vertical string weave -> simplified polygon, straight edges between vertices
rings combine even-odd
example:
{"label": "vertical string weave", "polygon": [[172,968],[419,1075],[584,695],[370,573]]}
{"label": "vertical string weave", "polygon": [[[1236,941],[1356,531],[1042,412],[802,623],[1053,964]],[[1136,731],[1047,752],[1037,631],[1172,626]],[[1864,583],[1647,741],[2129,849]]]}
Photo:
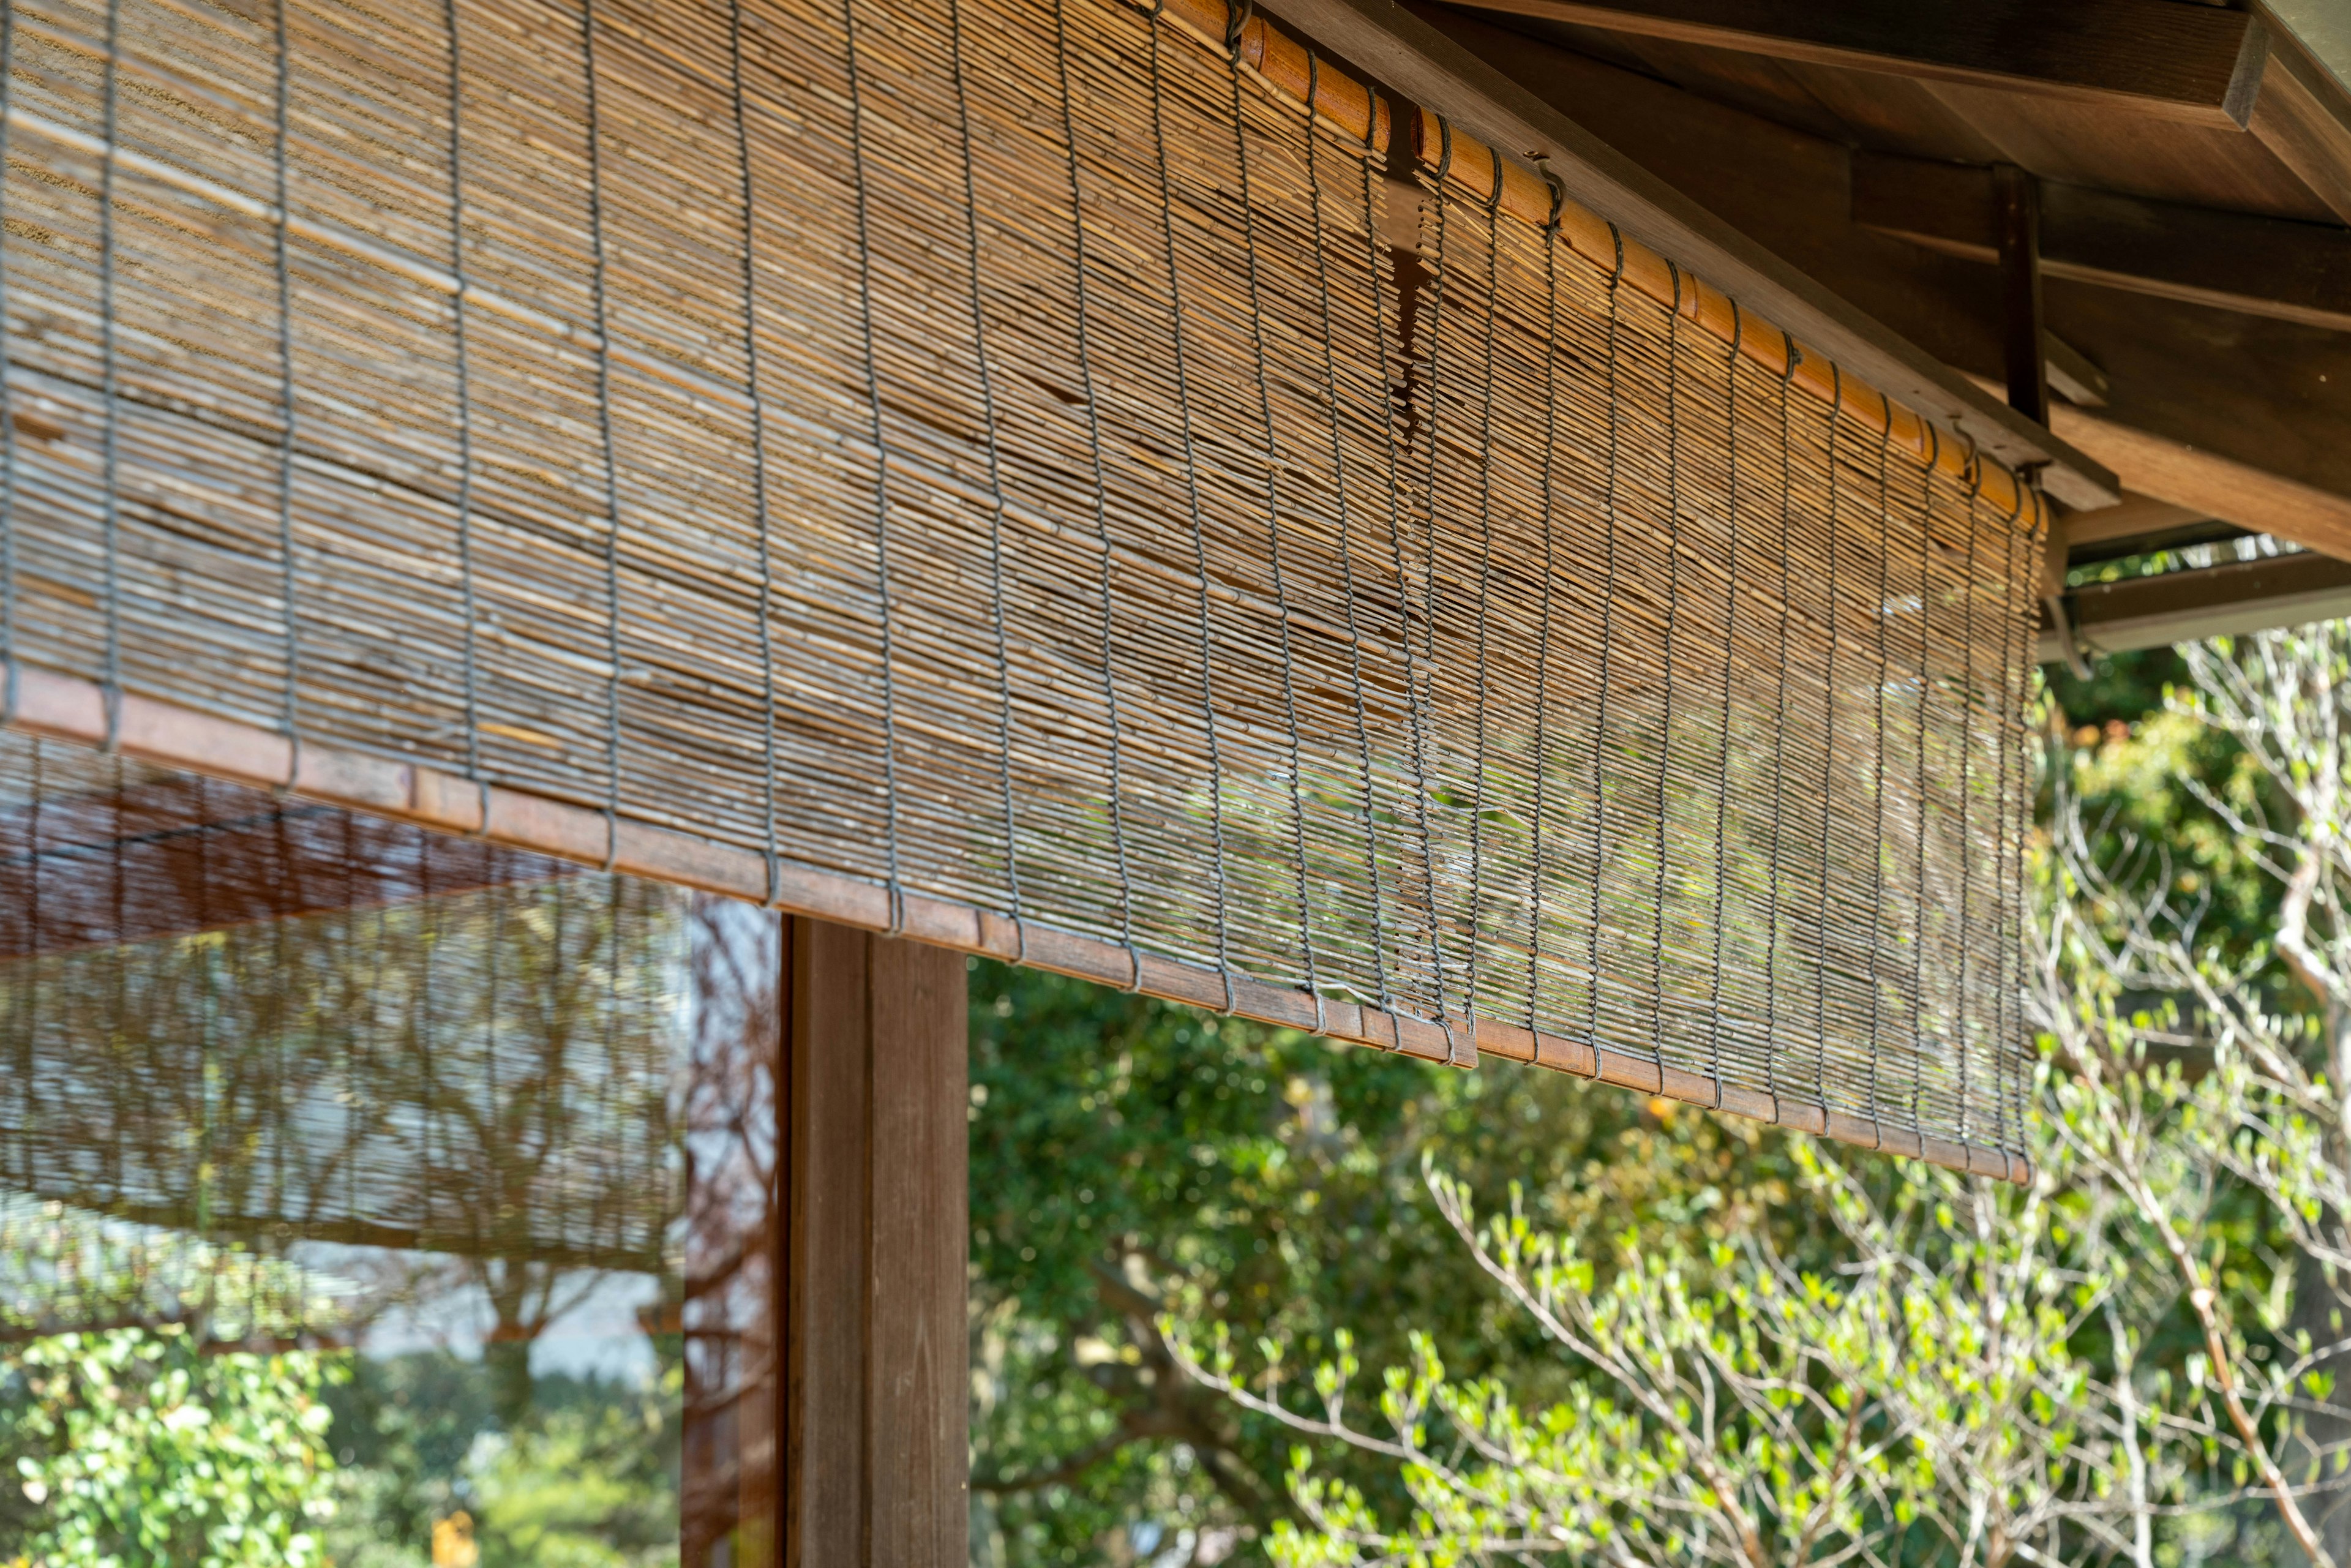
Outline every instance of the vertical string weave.
{"label": "vertical string weave", "polygon": [[1712,975],[1708,1020],[1710,1069],[1716,1108],[1721,1107],[1724,1083],[1722,1045],[1725,920],[1728,844],[1726,832],[1729,799],[1735,653],[1734,644],[1740,581],[1737,387],[1743,319],[1734,300],[1730,306],[1734,329],[1726,357],[1724,398],[1727,487],[1726,512],[1729,537],[1728,581],[1722,632],[1723,673],[1718,750],[1719,764],[1716,779]]}
{"label": "vertical string weave", "polygon": [[1784,849],[1787,731],[1792,612],[1793,570],[1792,554],[1792,505],[1791,385],[1802,358],[1792,337],[1786,339],[1786,363],[1777,386],[1780,432],[1779,646],[1773,731],[1772,809],[1770,845],[1770,883],[1771,893],[1767,944],[1765,1034],[1770,1092],[1776,1107],[1782,1097],[1779,1041],[1781,979],[1781,938],[1787,879]]}
{"label": "vertical string weave", "polygon": [[1238,36],[1234,37],[1228,53],[1235,153],[1239,183],[1250,323],[1266,485],[1267,538],[1276,607],[1292,823],[1294,880],[1306,988],[1314,1001],[1316,1032],[1323,1031],[1326,1022],[1313,936],[1307,862],[1303,789],[1289,593],[1282,566],[1280,503],[1277,478],[1280,463],[1275,437],[1257,244],[1255,209],[1241,93]]}
{"label": "vertical string weave", "polygon": [[1131,963],[1130,990],[1139,989],[1142,977],[1141,956],[1134,937],[1134,897],[1125,827],[1120,716],[1113,658],[1112,553],[1100,405],[1094,380],[1089,312],[1089,267],[1078,145],[1070,71],[1066,0],[1054,0],[1055,47],[1074,252],[1075,332],[1081,400],[1087,417],[1092,487],[1091,503],[1099,556],[1100,647],[1102,693],[1108,725],[1108,804],[1118,896],[1120,941]]}
{"label": "vertical string weave", "polygon": [[[972,113],[964,63],[963,0],[948,0],[950,64],[958,120],[967,224],[966,240],[970,253],[970,298],[974,356],[982,409],[989,504],[988,549],[990,617],[998,691],[998,769],[1004,845],[1007,906],[1013,923],[1019,958],[1026,957],[1027,932],[1020,882],[1012,753],[1014,719],[1007,623],[1003,538],[1005,501],[996,402],[987,349]],[[1155,117],[1158,97],[1155,79],[1153,100]],[[1154,57],[1155,69],[1157,36],[1154,26]]]}
{"label": "vertical string weave", "polygon": [[606,656],[605,686],[607,728],[605,745],[607,845],[602,870],[609,875],[617,864],[622,744],[621,702],[622,619],[619,562],[622,514],[618,458],[612,416],[612,343],[609,295],[609,263],[602,182],[601,129],[596,50],[597,20],[595,0],[582,0],[581,30],[589,185],[588,212],[590,246],[592,312],[598,344],[596,377],[599,435],[606,509],[603,547]]}
{"label": "vertical string weave", "polygon": [[294,476],[298,431],[296,395],[296,350],[288,231],[291,218],[287,144],[293,69],[287,26],[288,0],[277,0],[273,11],[277,60],[273,161],[276,217],[273,238],[278,320],[279,395],[282,417],[277,497],[277,544],[280,559],[284,680],[280,724],[290,747],[287,784],[294,783],[299,762],[298,706],[299,630],[294,530]]}
{"label": "vertical string weave", "polygon": [[1877,456],[1879,577],[1873,616],[1877,631],[1877,670],[1875,683],[1874,782],[1873,821],[1878,844],[1872,849],[1868,962],[1870,991],[1870,1048],[1868,1053],[1868,1114],[1882,1144],[1883,1110],[1880,1099],[1880,1081],[1885,1045],[1883,1024],[1884,982],[1881,967],[1884,942],[1886,791],[1886,693],[1890,672],[1890,575],[1892,547],[1887,459],[1892,423],[1890,402],[1886,408],[1886,434],[1879,442]]}
{"label": "vertical string weave", "polygon": [[865,151],[865,106],[861,84],[855,0],[841,0],[845,68],[848,89],[862,370],[874,459],[874,549],[883,727],[882,740],[888,934],[895,937],[904,929],[904,892],[901,875],[900,825],[891,550],[892,502],[889,482],[890,455],[885,433],[876,338],[869,180]]}
{"label": "vertical string weave", "polygon": [[1543,926],[1549,754],[1550,663],[1553,603],[1556,593],[1556,505],[1554,481],[1559,424],[1558,371],[1562,357],[1558,271],[1561,218],[1565,201],[1564,183],[1545,165],[1542,170],[1551,195],[1551,209],[1540,235],[1544,264],[1545,326],[1550,350],[1541,355],[1544,368],[1544,435],[1539,489],[1542,551],[1531,750],[1533,781],[1529,883],[1527,1027],[1532,1032],[1540,1028],[1541,977],[1544,956]]}
{"label": "vertical string weave", "polygon": [[1833,361],[1830,366],[1833,391],[1827,416],[1825,461],[1827,541],[1826,584],[1829,616],[1820,800],[1823,803],[1820,850],[1819,944],[1816,970],[1816,1023],[1818,1038],[1814,1094],[1824,1113],[1828,1105],[1828,1057],[1827,992],[1830,966],[1830,902],[1834,875],[1831,834],[1834,813],[1833,791],[1835,763],[1837,662],[1841,641],[1838,614],[1840,533],[1838,512],[1838,423],[1843,402],[1841,371]]}
{"label": "vertical string weave", "polygon": [[101,451],[102,477],[103,689],[106,706],[104,749],[111,755],[119,740],[121,702],[121,631],[120,519],[120,499],[119,359],[117,334],[117,262],[115,194],[119,123],[120,0],[108,0],[103,96],[103,141],[107,152],[101,166],[99,223],[99,307],[103,397]]}
{"label": "vertical string weave", "polygon": [[454,287],[451,298],[457,460],[456,464],[455,543],[458,559],[461,621],[460,671],[465,752],[465,776],[476,786],[479,807],[478,835],[488,831],[491,793],[481,766],[477,653],[478,619],[476,575],[472,534],[475,468],[470,350],[467,330],[469,285],[465,262],[463,141],[463,60],[457,0],[444,0],[444,24],[447,43],[450,261]]}
{"label": "vertical string weave", "polygon": [[1488,287],[1486,291],[1479,404],[1479,554],[1476,630],[1474,770],[1471,797],[1467,989],[1465,1006],[1473,1021],[1479,1014],[1482,919],[1485,796],[1489,767],[1489,639],[1493,551],[1492,506],[1494,356],[1500,265],[1499,210],[1503,191],[1503,166],[1499,150],[1491,150],[1492,189],[1487,204]]}
{"label": "vertical string weave", "polygon": [[13,383],[13,340],[8,318],[14,303],[7,261],[10,112],[15,101],[14,75],[16,13],[14,5],[0,7],[0,664],[5,664],[5,676],[0,676],[0,728],[15,724],[19,700],[20,673],[16,652],[17,450]]}
{"label": "vertical string weave", "polygon": [[1604,554],[1600,662],[1592,743],[1593,860],[1590,885],[1587,970],[1589,989],[1587,1027],[1593,1051],[1593,1074],[1598,1076],[1601,1042],[1601,958],[1604,876],[1608,859],[1606,758],[1618,580],[1620,397],[1619,391],[1620,287],[1624,274],[1625,251],[1622,233],[1612,222],[1609,226],[1614,258],[1607,282],[1604,370],[1606,421],[1604,490]]}
{"label": "vertical string weave", "polygon": [[1225,996],[1223,1012],[1230,1015],[1237,1006],[1230,942],[1225,809],[1225,764],[1218,738],[1213,670],[1215,653],[1208,590],[1210,581],[1193,425],[1193,409],[1184,330],[1185,311],[1175,229],[1176,219],[1165,125],[1161,57],[1162,28],[1155,9],[1149,31],[1153,139],[1169,288],[1168,311],[1178,430],[1183,459],[1185,497],[1197,589],[1196,610],[1199,638],[1201,713],[1208,762],[1208,810],[1211,835],[1215,956]]}
{"label": "vertical string weave", "polygon": [[[1438,500],[1437,463],[1441,356],[1451,262],[1447,245],[1447,182],[1451,172],[1453,146],[1450,122],[1439,119],[1440,157],[1426,188],[1436,215],[1435,258],[1426,299],[1429,352],[1425,389],[1426,460],[1423,476],[1423,549],[1422,610],[1423,652],[1433,697],[1437,668],[1436,643],[1437,542]],[[1446,967],[1437,867],[1429,863],[1426,886],[1433,988],[1438,1017],[1445,1030],[1449,1056],[1458,1057],[1453,1012],[1447,999]],[[1417,807],[1426,829],[1438,804],[1423,779]],[[1406,603],[1406,634],[1409,646],[1409,607]]]}
{"label": "vertical string weave", "polygon": [[1678,361],[1684,274],[1670,261],[1667,262],[1674,292],[1667,319],[1666,355],[1667,402],[1666,406],[1667,553],[1668,572],[1662,665],[1662,701],[1657,747],[1656,870],[1651,950],[1651,1049],[1662,1087],[1665,1061],[1666,995],[1664,966],[1668,873],[1668,797],[1675,706],[1675,670],[1680,592],[1680,450]]}
{"label": "vertical string weave", "polygon": [[758,593],[755,618],[760,677],[762,833],[768,881],[766,904],[772,908],[779,895],[780,871],[777,825],[778,759],[776,728],[776,676],[772,621],[775,612],[772,536],[766,411],[758,342],[758,237],[757,186],[753,175],[744,87],[742,0],[729,0],[728,25],[730,108],[740,177],[739,198],[742,209],[741,278],[746,380],[749,393],[752,449],[751,478]]}
{"label": "vertical string weave", "polygon": [[[1437,873],[1429,816],[1431,806],[1426,763],[1426,728],[1421,669],[1416,669],[1413,650],[1411,595],[1405,550],[1402,493],[1405,464],[1395,424],[1409,392],[1411,366],[1406,359],[1398,382],[1390,382],[1387,320],[1372,164],[1373,151],[1368,130],[1363,170],[1363,202],[1370,305],[1370,340],[1375,354],[1382,403],[1381,425],[1387,465],[1387,527],[1408,713],[1408,742],[1415,810],[1427,902],[1432,972],[1438,1019],[1445,1024],[1449,1054],[1455,1054],[1449,1014],[1445,1007],[1441,938],[1438,932],[1434,890]],[[1398,125],[1401,120],[1391,104],[1390,124]],[[1378,115],[1366,115],[1371,127],[1377,128]]]}
{"label": "vertical string weave", "polygon": [[[1323,218],[1323,195],[1319,175],[1320,126],[1314,109],[1320,73],[1319,57],[1309,51],[1309,88],[1304,107],[1305,164],[1321,326],[1324,392],[1329,407],[1342,599],[1349,663],[1348,674],[1360,770],[1361,813],[1369,883],[1372,954],[1380,1008],[1393,1019],[1395,1010],[1389,973],[1376,809],[1374,797],[1372,749],[1363,674],[1363,651],[1357,613],[1341,396],[1334,344],[1335,331]],[[1375,122],[1376,116],[1367,111],[1367,122]]]}

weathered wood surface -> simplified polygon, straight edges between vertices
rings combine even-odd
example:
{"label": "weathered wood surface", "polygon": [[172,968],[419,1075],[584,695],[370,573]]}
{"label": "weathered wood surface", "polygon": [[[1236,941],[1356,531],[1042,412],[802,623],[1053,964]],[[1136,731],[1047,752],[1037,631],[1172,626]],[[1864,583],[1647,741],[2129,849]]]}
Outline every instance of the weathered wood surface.
{"label": "weathered wood surface", "polygon": [[959,954],[817,921],[793,919],[787,940],[789,1002],[787,1482],[787,1568],[951,1568],[967,1556],[967,1107],[965,958]]}

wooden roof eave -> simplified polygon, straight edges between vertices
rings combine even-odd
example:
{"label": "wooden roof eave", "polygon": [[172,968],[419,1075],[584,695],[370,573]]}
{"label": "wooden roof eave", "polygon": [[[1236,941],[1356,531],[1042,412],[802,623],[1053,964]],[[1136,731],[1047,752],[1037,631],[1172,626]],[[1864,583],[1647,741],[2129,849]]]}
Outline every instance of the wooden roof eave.
{"label": "wooden roof eave", "polygon": [[1964,445],[2018,471],[2036,470],[2048,495],[2079,511],[2118,503],[2122,490],[2113,473],[1976,387],[1923,350],[1746,237],[1580,127],[1398,0],[1268,0],[1261,7],[1396,92],[1523,161],[1545,160],[1571,199],[1611,219],[1630,237],[1703,276],[1708,283],[1918,413]]}

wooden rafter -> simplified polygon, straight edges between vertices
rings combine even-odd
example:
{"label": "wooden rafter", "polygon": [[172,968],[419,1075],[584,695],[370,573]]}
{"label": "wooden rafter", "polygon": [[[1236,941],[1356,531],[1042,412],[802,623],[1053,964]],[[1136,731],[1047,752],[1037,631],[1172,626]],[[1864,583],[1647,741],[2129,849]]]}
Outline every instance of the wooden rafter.
{"label": "wooden rafter", "polygon": [[2076,508],[2112,505],[2120,493],[2112,474],[2002,403],[1976,392],[1945,365],[1761,247],[1607,144],[1398,0],[1273,0],[1262,6],[1384,84],[1496,145],[1548,164],[1571,200],[1607,215],[1630,235],[1669,255],[1832,359],[2004,465],[2037,468],[2048,494]]}
{"label": "wooden rafter", "polygon": [[1975,4],[1921,5],[1917,0],[1844,0],[1826,5],[1795,0],[1478,0],[1482,8],[1788,59],[2105,103],[2198,123],[2243,126],[2252,107],[2266,51],[2266,32],[2246,13],[2155,0],[2075,0],[2053,6],[2043,0],[1987,0]]}
{"label": "wooden rafter", "polygon": [[[2128,579],[2079,588],[2064,597],[2076,648],[2105,653],[2127,652],[2339,618],[2351,613],[2351,564],[2322,554],[2304,552]],[[2052,623],[2044,623],[2039,655],[2046,663],[2061,658],[2064,651]]]}
{"label": "wooden rafter", "polygon": [[[2040,194],[2040,259],[2043,274],[2336,329],[2351,329],[2351,230],[2151,201],[2071,185],[2043,183]],[[1853,162],[1853,218],[1858,225],[1982,261],[1997,260],[1999,243],[1993,171],[1930,161],[1860,153]]]}

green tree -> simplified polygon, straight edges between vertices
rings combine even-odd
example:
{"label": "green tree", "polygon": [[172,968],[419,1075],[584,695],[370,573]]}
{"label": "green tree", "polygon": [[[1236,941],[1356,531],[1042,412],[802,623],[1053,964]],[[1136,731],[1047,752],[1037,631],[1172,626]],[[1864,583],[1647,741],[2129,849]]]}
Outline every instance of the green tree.
{"label": "green tree", "polygon": [[[1907,1560],[1980,1564],[2073,1560],[2079,1545],[2119,1545],[2133,1520],[2176,1488],[2180,1465],[2162,1430],[2102,1381],[2071,1343],[2111,1305],[2112,1271],[2090,1272],[2069,1260],[2059,1178],[2048,1169],[2022,1190],[1911,1165],[1876,1185],[1816,1145],[1795,1143],[1806,1196],[1834,1218],[1846,1247],[1835,1270],[1802,1267],[1762,1232],[1696,1250],[1683,1237],[1621,1232],[1598,1258],[1576,1236],[1537,1231],[1519,1206],[1479,1227],[1463,1184],[1432,1173],[1437,1205],[1505,1298],[1584,1373],[1563,1400],[1528,1406],[1500,1378],[1455,1379],[1424,1339],[1410,1364],[1387,1369],[1375,1425],[1351,1418],[1346,1406],[1358,1360],[1345,1352],[1313,1371],[1311,1397],[1286,1396],[1282,1347],[1266,1341],[1262,1370],[1244,1379],[1221,1333],[1204,1366],[1171,1323],[1196,1377],[1301,1433],[1395,1460],[1411,1497],[1408,1510],[1374,1507],[1356,1487],[1323,1477],[1303,1447],[1293,1455],[1291,1487],[1304,1520],[1276,1526],[1273,1556],[1294,1568],[1379,1563],[1722,1563],[1728,1568]],[[2111,1487],[2126,1448],[2158,1476],[2154,1491]]]}
{"label": "green tree", "polygon": [[324,1563],[321,1527],[333,1512],[334,1467],[325,1437],[332,1417],[322,1395],[343,1372],[341,1356],[315,1345],[336,1319],[302,1273],[279,1260],[108,1220],[57,1204],[14,1200],[0,1209],[0,1446],[25,1505],[0,1550],[31,1564],[100,1568],[237,1568]]}
{"label": "green tree", "polygon": [[[1832,1222],[1787,1201],[1800,1175],[1775,1133],[1501,1061],[1466,1074],[1028,971],[981,963],[972,977],[972,1235],[976,1563],[1115,1563],[1238,1552],[1291,1512],[1285,1479],[1292,1433],[1185,1379],[1154,1325],[1172,1304],[1228,1321],[1245,1342],[1271,1333],[1310,1360],[1334,1354],[1336,1331],[1350,1327],[1366,1360],[1402,1361],[1418,1332],[1468,1375],[1511,1369],[1524,1393],[1563,1396],[1570,1379],[1541,1353],[1541,1335],[1470,1282],[1476,1273],[1419,1176],[1425,1148],[1480,1186],[1521,1182],[1528,1215],[1555,1229],[1632,1224],[1706,1244],[1766,1227],[1798,1249]],[[1393,1469],[1366,1458],[1341,1465],[1371,1496],[1402,1498]]]}

